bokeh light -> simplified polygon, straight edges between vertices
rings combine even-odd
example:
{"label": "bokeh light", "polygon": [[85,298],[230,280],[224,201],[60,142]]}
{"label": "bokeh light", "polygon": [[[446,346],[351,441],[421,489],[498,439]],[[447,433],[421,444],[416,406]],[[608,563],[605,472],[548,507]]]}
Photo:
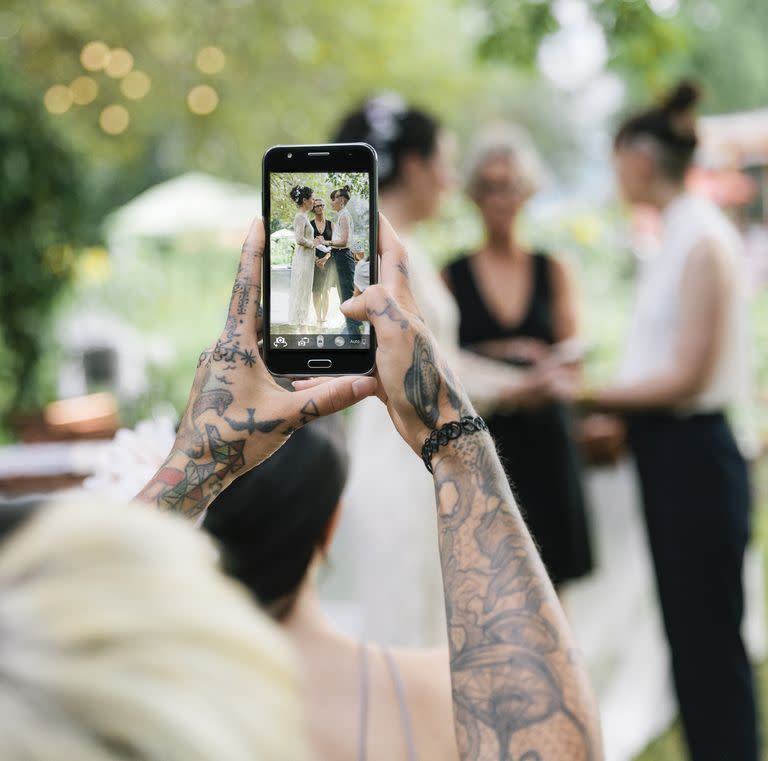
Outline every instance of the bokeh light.
{"label": "bokeh light", "polygon": [[71,107],[73,100],[73,94],[69,87],[59,84],[51,87],[47,90],[44,96],[44,104],[47,110],[53,114],[63,114]]}
{"label": "bokeh light", "polygon": [[105,68],[107,75],[114,78],[121,78],[127,75],[133,67],[134,60],[132,54],[128,51],[122,48],[117,48],[112,50],[109,56],[109,60]]}
{"label": "bokeh light", "polygon": [[98,120],[103,131],[111,135],[117,135],[123,132],[128,126],[130,119],[129,112],[124,106],[117,104],[113,104],[103,109]]}
{"label": "bokeh light", "polygon": [[220,72],[224,67],[226,60],[224,53],[220,48],[213,46],[208,46],[201,49],[198,53],[196,59],[197,68],[203,73],[208,74],[214,74]]}
{"label": "bokeh light", "polygon": [[70,86],[73,102],[78,105],[86,105],[94,101],[98,93],[98,85],[94,79],[88,76],[80,76],[73,81]]}
{"label": "bokeh light", "polygon": [[218,94],[214,88],[208,85],[198,85],[191,90],[187,97],[187,103],[189,108],[194,114],[201,115],[205,115],[209,114],[215,110],[218,104],[219,100]]}
{"label": "bokeh light", "polygon": [[98,71],[104,69],[110,61],[110,53],[109,48],[104,42],[98,41],[94,41],[85,45],[81,51],[80,58],[82,64],[84,68],[90,71]]}
{"label": "bokeh light", "polygon": [[145,73],[138,70],[134,70],[127,74],[122,80],[120,84],[120,89],[125,97],[136,100],[144,97],[149,91],[151,87],[151,78]]}

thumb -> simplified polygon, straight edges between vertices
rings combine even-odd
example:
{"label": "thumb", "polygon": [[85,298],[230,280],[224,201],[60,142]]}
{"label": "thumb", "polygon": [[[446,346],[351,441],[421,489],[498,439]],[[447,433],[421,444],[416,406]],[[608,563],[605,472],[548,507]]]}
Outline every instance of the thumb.
{"label": "thumb", "polygon": [[377,380],[370,376],[347,376],[331,379],[313,387],[295,391],[295,401],[299,409],[299,423],[303,425],[315,418],[332,414],[338,412],[351,406],[362,399],[375,394],[377,389]]}
{"label": "thumb", "polygon": [[358,296],[348,299],[341,304],[340,308],[344,315],[353,319],[364,321],[368,319],[365,296],[364,293]]}

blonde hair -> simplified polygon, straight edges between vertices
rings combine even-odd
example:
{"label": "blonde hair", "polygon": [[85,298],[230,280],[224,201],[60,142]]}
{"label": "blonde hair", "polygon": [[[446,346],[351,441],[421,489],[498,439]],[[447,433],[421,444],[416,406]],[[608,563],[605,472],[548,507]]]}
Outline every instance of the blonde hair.
{"label": "blonde hair", "polygon": [[527,133],[516,124],[504,123],[492,125],[482,130],[475,138],[470,148],[465,165],[465,190],[472,198],[476,196],[480,172],[489,160],[497,158],[507,158],[514,167],[520,178],[523,196],[527,199],[539,190],[543,177],[543,167],[538,152]]}
{"label": "blonde hair", "polygon": [[305,757],[294,671],[289,648],[272,623],[254,609],[245,591],[217,571],[217,552],[204,536],[174,517],[157,514],[142,507],[87,503],[63,503],[43,508],[0,545],[0,757],[5,761],[219,761],[291,761]]}

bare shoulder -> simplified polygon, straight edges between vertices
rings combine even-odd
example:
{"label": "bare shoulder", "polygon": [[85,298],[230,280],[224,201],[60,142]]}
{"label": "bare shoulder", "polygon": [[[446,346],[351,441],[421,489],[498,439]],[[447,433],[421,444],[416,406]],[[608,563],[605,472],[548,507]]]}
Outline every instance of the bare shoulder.
{"label": "bare shoulder", "polygon": [[417,757],[428,759],[445,759],[452,761],[459,758],[454,732],[449,659],[448,648],[428,649],[401,649],[392,651],[392,655],[402,675],[408,708],[412,718],[414,735],[417,747]]}

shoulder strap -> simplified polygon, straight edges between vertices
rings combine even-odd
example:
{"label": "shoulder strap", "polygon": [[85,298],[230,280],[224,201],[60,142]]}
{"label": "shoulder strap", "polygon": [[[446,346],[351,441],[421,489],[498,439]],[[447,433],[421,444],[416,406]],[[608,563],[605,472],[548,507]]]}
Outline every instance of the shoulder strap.
{"label": "shoulder strap", "polygon": [[357,757],[358,761],[365,761],[367,754],[368,714],[369,692],[369,674],[368,651],[367,643],[363,641],[360,644],[360,695],[359,716],[358,739],[358,748]]}
{"label": "shoulder strap", "polygon": [[541,296],[547,303],[551,300],[553,292],[552,283],[552,271],[551,258],[545,251],[536,251],[533,253],[535,265],[535,281],[534,290],[536,294]]}
{"label": "shoulder strap", "polygon": [[403,684],[400,673],[392,656],[390,651],[386,648],[382,648],[382,653],[384,657],[388,668],[395,692],[401,717],[401,723],[406,744],[408,761],[416,761],[416,751],[412,728],[411,718],[408,708]]}

